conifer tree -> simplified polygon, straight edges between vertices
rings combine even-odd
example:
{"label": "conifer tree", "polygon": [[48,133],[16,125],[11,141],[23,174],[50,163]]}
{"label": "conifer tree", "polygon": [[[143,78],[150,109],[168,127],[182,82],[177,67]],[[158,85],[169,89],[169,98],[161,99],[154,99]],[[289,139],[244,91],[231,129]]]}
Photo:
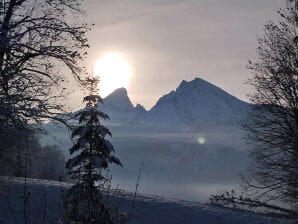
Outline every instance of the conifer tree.
{"label": "conifer tree", "polygon": [[121,162],[114,154],[115,152],[113,146],[109,140],[105,139],[107,135],[111,136],[110,130],[101,124],[100,119],[109,119],[109,116],[98,109],[99,104],[104,102],[98,94],[98,87],[99,78],[87,78],[84,82],[85,87],[89,90],[89,95],[83,98],[83,102],[86,102],[86,108],[75,114],[75,118],[78,118],[79,125],[74,129],[71,136],[76,142],[69,150],[72,156],[67,162],[66,167],[72,179],[76,180],[76,184],[70,189],[66,198],[66,207],[69,218],[72,222],[79,223],[100,223],[104,224],[109,223],[113,223],[110,209],[103,199],[103,184],[106,180],[106,178],[101,171],[108,169],[109,163],[115,163],[122,166]]}

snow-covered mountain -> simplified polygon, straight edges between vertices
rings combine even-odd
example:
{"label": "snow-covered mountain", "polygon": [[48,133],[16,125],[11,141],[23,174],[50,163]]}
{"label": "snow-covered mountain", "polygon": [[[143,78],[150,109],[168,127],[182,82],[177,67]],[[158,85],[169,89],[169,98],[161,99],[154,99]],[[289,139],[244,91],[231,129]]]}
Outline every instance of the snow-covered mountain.
{"label": "snow-covered mountain", "polygon": [[183,80],[177,89],[160,98],[156,104],[148,113],[148,119],[157,123],[167,123],[176,125],[180,123],[188,126],[190,125],[194,127],[197,125],[208,124],[235,124],[239,122],[239,120],[243,119],[250,107],[250,105],[240,100],[214,85],[200,78],[197,78],[188,82]]}
{"label": "snow-covered mountain", "polygon": [[122,120],[123,122],[127,121],[153,125],[154,126],[182,126],[195,128],[200,125],[209,125],[214,124],[233,125],[238,123],[247,116],[247,112],[251,106],[233,96],[216,86],[200,78],[197,78],[188,82],[183,80],[176,90],[169,93],[161,97],[151,110],[147,111],[139,103],[135,108],[132,104],[127,94],[126,89],[122,88],[116,90],[104,99],[104,103],[103,110],[110,114],[113,120],[117,121]]}
{"label": "snow-covered mountain", "polygon": [[142,115],[142,114],[146,112],[145,108],[142,105],[138,104],[134,107],[130,100],[128,96],[127,91],[125,88],[120,88],[118,89],[117,89],[109,95],[104,99],[104,104],[102,105],[103,104],[98,105],[99,109],[100,109],[107,113],[113,121],[118,122],[133,122],[137,121],[138,117]]}
{"label": "snow-covered mountain", "polygon": [[[135,179],[141,163],[145,161],[142,175],[144,182],[143,193],[151,193],[165,196],[191,200],[207,200],[208,196],[224,186],[235,187],[239,181],[239,173],[245,171],[248,161],[245,144],[243,138],[245,134],[238,122],[246,117],[251,105],[241,101],[219,88],[201,79],[198,78],[189,82],[183,81],[176,90],[160,98],[156,104],[151,110],[147,111],[140,105],[133,106],[124,88],[118,89],[104,99],[104,104],[98,105],[99,109],[108,114],[111,120],[104,123],[111,131],[113,135],[111,141],[115,148],[117,155],[123,163],[123,168],[111,167],[114,180],[119,181],[124,189],[132,190],[135,186]],[[49,133],[43,140],[44,144],[53,144],[57,139],[65,151],[65,157],[69,156],[68,149],[71,145],[67,131],[48,125]],[[200,190],[197,186],[207,186]]]}
{"label": "snow-covered mountain", "polygon": [[117,89],[112,93],[105,98],[104,101],[104,106],[109,109],[112,110],[116,111],[119,113],[125,113],[132,112],[134,109],[134,107],[131,102],[127,94],[127,90],[124,88],[121,88]]}

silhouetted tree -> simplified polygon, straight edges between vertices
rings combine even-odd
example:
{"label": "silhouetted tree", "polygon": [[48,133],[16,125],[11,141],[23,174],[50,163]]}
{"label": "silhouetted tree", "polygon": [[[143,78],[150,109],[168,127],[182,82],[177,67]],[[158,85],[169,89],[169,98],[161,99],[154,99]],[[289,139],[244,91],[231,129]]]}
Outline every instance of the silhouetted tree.
{"label": "silhouetted tree", "polygon": [[88,28],[85,24],[75,22],[82,13],[80,5],[81,0],[1,0],[0,5],[0,127],[5,128],[11,127],[18,128],[24,128],[28,122],[39,122],[46,118],[53,118],[58,119],[55,115],[63,109],[63,103],[60,101],[64,94],[62,84],[66,77],[62,75],[68,71],[78,80],[81,72],[81,68],[78,62],[83,58],[87,44],[87,40],[85,34]]}
{"label": "silhouetted tree", "polygon": [[[254,106],[249,118],[243,125],[245,130],[247,130],[247,141],[250,148],[250,154],[252,161],[250,172],[243,177],[245,194],[238,194],[234,192],[210,197],[212,202],[226,205],[241,206],[252,208],[260,207],[292,216],[298,217],[297,205],[298,201],[298,37],[296,20],[298,11],[294,6],[278,12],[281,20],[278,25],[271,22],[265,25],[264,36],[258,39],[257,58],[249,62],[248,67],[253,74],[253,77],[247,81],[254,89],[254,93],[250,95],[250,99]],[[271,200],[276,200],[286,203],[288,208],[283,208],[270,204]]]}
{"label": "silhouetted tree", "polygon": [[65,95],[63,85],[67,73],[71,73],[73,77],[79,80],[79,73],[82,74],[81,67],[78,62],[82,60],[88,46],[85,34],[88,29],[87,25],[80,22],[76,22],[83,13],[80,7],[81,0],[0,0],[0,147],[0,159],[5,157],[4,152],[15,145],[6,144],[8,139],[15,144],[19,138],[27,138],[34,130],[33,126],[38,123],[50,118],[61,121],[57,115],[63,111],[64,107],[63,99]]}
{"label": "silhouetted tree", "polygon": [[258,58],[249,62],[248,68],[253,72],[254,77],[248,81],[255,88],[255,93],[250,96],[251,101],[256,104],[255,109],[249,121],[244,126],[248,133],[248,142],[253,148],[250,153],[254,160],[254,164],[252,169],[253,177],[250,181],[247,181],[248,186],[259,190],[260,194],[271,199],[281,199],[287,202],[294,203],[298,203],[298,41],[296,21],[298,11],[293,8],[289,8],[279,12],[281,20],[278,25],[271,22],[265,25],[265,33],[264,37],[259,39],[259,45],[257,50]]}
{"label": "silhouetted tree", "polygon": [[112,213],[103,197],[103,184],[106,180],[105,176],[102,175],[102,171],[107,169],[110,163],[115,163],[122,166],[121,162],[117,157],[113,155],[114,151],[113,145],[109,141],[104,138],[108,135],[112,136],[110,131],[100,123],[100,118],[105,119],[109,119],[108,115],[98,110],[99,104],[103,102],[102,98],[97,94],[98,78],[89,78],[83,83],[91,93],[83,99],[86,104],[86,108],[76,113],[75,117],[79,119],[79,124],[72,133],[72,138],[76,139],[76,143],[70,150],[70,154],[74,156],[68,160],[66,166],[71,177],[77,182],[70,190],[66,199],[66,206],[70,220],[79,223],[100,223],[104,224],[108,223],[112,223]]}
{"label": "silhouetted tree", "polygon": [[298,10],[298,1],[296,0],[288,0],[285,2],[289,3],[288,7],[291,7],[295,9],[296,10]]}

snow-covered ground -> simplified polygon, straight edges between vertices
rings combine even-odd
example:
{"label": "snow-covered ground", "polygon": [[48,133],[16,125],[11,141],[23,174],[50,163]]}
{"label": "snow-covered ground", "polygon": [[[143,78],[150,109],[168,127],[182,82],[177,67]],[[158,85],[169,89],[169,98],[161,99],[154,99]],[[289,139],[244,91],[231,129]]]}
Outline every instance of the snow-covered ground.
{"label": "snow-covered ground", "polygon": [[[241,211],[230,209],[220,208],[209,204],[171,199],[167,198],[149,195],[138,195],[136,199],[132,223],[137,224],[198,224],[196,223],[205,224],[292,224],[297,222],[292,220],[280,219],[265,216],[249,212]],[[70,184],[51,181],[29,179],[27,185],[30,198],[29,203],[29,223],[57,223],[62,216],[63,212],[62,195],[64,190],[68,188]],[[23,206],[24,178],[16,178],[0,177],[0,223],[14,224],[23,223],[24,217]],[[120,206],[125,210],[130,210],[133,194],[128,192],[121,192],[113,196],[119,199]]]}

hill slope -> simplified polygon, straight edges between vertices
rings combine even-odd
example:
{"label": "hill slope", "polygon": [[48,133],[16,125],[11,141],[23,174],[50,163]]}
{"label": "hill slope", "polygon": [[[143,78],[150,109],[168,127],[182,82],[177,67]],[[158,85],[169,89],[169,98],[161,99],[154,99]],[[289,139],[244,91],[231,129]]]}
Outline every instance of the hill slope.
{"label": "hill slope", "polygon": [[[204,224],[251,224],[255,223],[262,224],[294,224],[294,221],[273,218],[260,215],[249,212],[240,211],[229,209],[219,208],[211,205],[185,201],[181,201],[148,195],[140,195],[136,197],[135,207],[133,214],[133,224],[193,224],[197,223]],[[63,207],[61,197],[61,190],[65,190],[70,186],[69,184],[51,181],[28,179],[28,190],[30,193],[30,214],[29,218],[32,223],[38,223],[49,224],[58,223],[62,219]],[[23,223],[23,202],[22,198],[23,190],[23,178],[14,178],[0,177],[0,223],[14,224],[19,223]],[[129,210],[133,194],[128,192],[122,192],[113,195],[119,202],[121,207],[125,210]]]}

